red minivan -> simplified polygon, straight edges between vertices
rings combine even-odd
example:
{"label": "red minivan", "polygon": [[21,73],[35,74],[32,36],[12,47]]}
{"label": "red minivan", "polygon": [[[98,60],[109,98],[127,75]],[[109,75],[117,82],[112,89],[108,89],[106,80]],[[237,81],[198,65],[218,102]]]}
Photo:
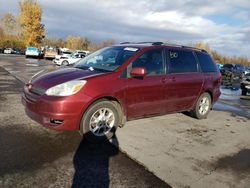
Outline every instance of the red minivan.
{"label": "red minivan", "polygon": [[22,99],[27,115],[34,120],[46,127],[57,130],[78,130],[90,140],[95,141],[100,141],[107,138],[111,138],[119,126],[123,126],[127,120],[170,113],[187,111],[194,117],[199,119],[206,118],[212,106],[218,99],[220,95],[220,85],[221,75],[209,54],[204,50],[183,46],[163,44],[159,42],[153,43],[124,43],[101,49],[81,60],[72,67],[63,68],[45,74],[35,78],[24,87],[24,93]]}

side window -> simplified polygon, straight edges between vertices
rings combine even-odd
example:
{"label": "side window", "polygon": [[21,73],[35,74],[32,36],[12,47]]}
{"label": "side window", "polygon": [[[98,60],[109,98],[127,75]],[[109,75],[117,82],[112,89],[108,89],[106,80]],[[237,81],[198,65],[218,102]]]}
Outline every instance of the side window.
{"label": "side window", "polygon": [[194,56],[192,52],[193,51],[189,51],[175,50],[171,49],[168,51],[169,67],[169,72],[172,73],[176,73],[193,72],[197,72],[197,64]]}
{"label": "side window", "polygon": [[139,57],[132,63],[132,68],[138,67],[142,67],[146,69],[148,75],[159,75],[164,74],[164,69],[163,58],[162,49],[154,49],[156,50],[151,50],[144,53]]}
{"label": "side window", "polygon": [[217,70],[216,66],[213,61],[209,54],[202,53],[200,52],[196,52],[196,54],[198,58],[202,72],[216,72]]}

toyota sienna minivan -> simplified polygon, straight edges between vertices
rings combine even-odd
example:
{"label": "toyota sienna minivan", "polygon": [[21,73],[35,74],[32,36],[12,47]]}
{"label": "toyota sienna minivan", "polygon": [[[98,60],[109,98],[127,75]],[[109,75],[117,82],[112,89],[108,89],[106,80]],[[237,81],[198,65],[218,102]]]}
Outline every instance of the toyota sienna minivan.
{"label": "toyota sienna minivan", "polygon": [[118,127],[122,127],[126,121],[134,119],[177,112],[188,112],[194,117],[198,119],[202,119],[206,118],[213,105],[218,99],[220,95],[220,86],[221,76],[211,56],[204,50],[184,46],[164,44],[160,42],[150,43],[129,43],[128,42],[101,49],[81,60],[72,67],[64,68],[38,76],[25,85],[22,99],[27,115],[34,120],[46,127],[57,130],[78,130],[88,139],[92,141],[100,141],[107,138],[111,138]]}

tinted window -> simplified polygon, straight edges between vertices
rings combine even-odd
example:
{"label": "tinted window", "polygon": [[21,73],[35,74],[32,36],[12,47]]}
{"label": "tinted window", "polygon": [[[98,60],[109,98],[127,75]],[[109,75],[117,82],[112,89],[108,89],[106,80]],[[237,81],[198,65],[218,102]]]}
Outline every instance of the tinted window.
{"label": "tinted window", "polygon": [[168,55],[169,61],[169,72],[171,73],[175,73],[192,72],[197,72],[197,64],[194,56],[192,52],[190,51],[173,50],[169,50]]}
{"label": "tinted window", "polygon": [[233,65],[232,64],[227,64],[223,65],[223,68],[231,68],[229,69],[233,68]]}
{"label": "tinted window", "polygon": [[242,65],[236,64],[235,67],[236,65],[237,69],[244,71],[245,69],[246,68]]}
{"label": "tinted window", "polygon": [[148,76],[149,75],[159,75],[164,73],[163,60],[162,51],[161,49],[157,49],[155,50],[151,50],[146,52],[136,59],[132,64],[132,68],[138,67],[142,67],[146,68]]}
{"label": "tinted window", "polygon": [[217,70],[217,69],[212,59],[209,54],[202,53],[196,52],[200,65],[202,72],[216,72]]}

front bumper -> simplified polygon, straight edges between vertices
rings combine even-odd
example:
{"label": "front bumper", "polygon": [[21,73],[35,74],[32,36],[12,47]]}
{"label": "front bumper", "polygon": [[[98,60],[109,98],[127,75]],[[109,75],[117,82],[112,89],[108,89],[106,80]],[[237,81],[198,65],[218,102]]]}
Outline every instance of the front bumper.
{"label": "front bumper", "polygon": [[48,128],[56,130],[79,130],[80,123],[83,112],[86,110],[88,102],[87,101],[91,99],[87,96],[84,96],[84,99],[85,100],[77,100],[77,93],[75,96],[63,97],[53,97],[44,95],[40,96],[36,94],[30,92],[26,85],[24,88],[24,92],[22,96],[22,102],[25,107],[25,111],[28,116],[33,120]]}

